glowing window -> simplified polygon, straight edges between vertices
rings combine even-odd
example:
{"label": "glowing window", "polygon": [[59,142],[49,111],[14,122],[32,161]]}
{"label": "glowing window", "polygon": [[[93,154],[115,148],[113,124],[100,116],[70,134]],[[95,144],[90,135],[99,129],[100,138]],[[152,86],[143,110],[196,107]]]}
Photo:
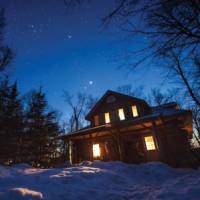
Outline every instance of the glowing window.
{"label": "glowing window", "polygon": [[100,149],[100,145],[98,144],[93,144],[93,157],[100,157],[100,152],[101,154]]}
{"label": "glowing window", "polygon": [[138,112],[137,107],[135,104],[133,107],[132,105],[132,111],[133,117],[137,117],[138,116]]}
{"label": "glowing window", "polygon": [[110,123],[110,114],[108,113],[103,114],[105,115],[105,123]]}
{"label": "glowing window", "polygon": [[120,120],[125,120],[124,110],[125,109],[121,108],[119,110],[118,108],[118,113]]}
{"label": "glowing window", "polygon": [[95,126],[98,126],[99,124],[99,116],[97,115],[95,116],[94,117],[94,122]]}
{"label": "glowing window", "polygon": [[148,151],[151,150],[155,150],[156,149],[153,136],[146,136],[145,138],[144,136],[146,147],[146,148]]}

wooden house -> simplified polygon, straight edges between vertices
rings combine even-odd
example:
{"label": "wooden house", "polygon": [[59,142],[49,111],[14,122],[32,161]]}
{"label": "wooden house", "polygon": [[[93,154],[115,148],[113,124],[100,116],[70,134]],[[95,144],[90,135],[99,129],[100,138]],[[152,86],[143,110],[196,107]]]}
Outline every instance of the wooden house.
{"label": "wooden house", "polygon": [[86,116],[86,120],[90,121],[90,126],[84,128],[76,132],[69,133],[61,137],[64,140],[67,147],[67,159],[74,163],[78,163],[85,160],[93,161],[94,160],[111,161],[118,160],[130,163],[141,163],[151,161],[161,161],[169,164],[173,166],[184,166],[188,164],[187,160],[190,149],[188,140],[192,138],[192,111],[180,109],[178,105],[174,102],[168,103],[160,106],[152,107],[144,100],[112,91],[107,91]]}

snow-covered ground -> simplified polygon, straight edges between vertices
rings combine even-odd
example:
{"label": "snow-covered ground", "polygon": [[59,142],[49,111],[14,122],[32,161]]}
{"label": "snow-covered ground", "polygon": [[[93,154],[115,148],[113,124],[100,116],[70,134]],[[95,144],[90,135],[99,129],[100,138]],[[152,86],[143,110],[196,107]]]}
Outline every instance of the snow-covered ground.
{"label": "snow-covered ground", "polygon": [[119,162],[107,162],[107,163],[95,161],[94,163],[86,162],[76,166],[65,168],[43,169],[36,169],[24,164],[18,165],[11,167],[6,167],[0,166],[0,200],[30,200],[34,199],[57,200],[111,200],[146,199],[150,200],[157,199],[196,200],[200,200],[200,170],[184,169],[174,169],[160,163],[152,163],[137,165],[130,165]]}

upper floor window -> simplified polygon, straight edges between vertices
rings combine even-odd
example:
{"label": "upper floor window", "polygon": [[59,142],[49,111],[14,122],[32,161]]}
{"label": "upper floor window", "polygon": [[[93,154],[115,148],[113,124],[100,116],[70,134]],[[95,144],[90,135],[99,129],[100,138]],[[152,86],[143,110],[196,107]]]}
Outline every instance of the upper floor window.
{"label": "upper floor window", "polygon": [[132,111],[133,117],[138,117],[138,113],[137,106],[135,105],[132,106]]}
{"label": "upper floor window", "polygon": [[118,109],[118,115],[120,120],[125,120],[125,117],[124,110],[125,109],[122,108]]}
{"label": "upper floor window", "polygon": [[99,124],[99,117],[100,116],[96,115],[94,117],[94,122],[95,126],[98,126]]}
{"label": "upper floor window", "polygon": [[105,113],[104,112],[105,119],[105,123],[110,123],[110,116],[109,112]]}
{"label": "upper floor window", "polygon": [[144,138],[147,151],[151,150],[155,150],[156,148],[153,136],[145,136]]}

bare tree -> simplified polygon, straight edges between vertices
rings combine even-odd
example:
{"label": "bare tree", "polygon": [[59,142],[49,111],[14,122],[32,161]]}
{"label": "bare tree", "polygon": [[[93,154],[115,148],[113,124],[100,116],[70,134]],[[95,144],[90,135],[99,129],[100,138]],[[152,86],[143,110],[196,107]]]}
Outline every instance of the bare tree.
{"label": "bare tree", "polygon": [[193,60],[189,59],[188,59],[187,55],[186,57],[182,55],[183,53],[179,52],[181,51],[176,52],[172,50],[167,53],[165,53],[166,57],[167,64],[166,66],[171,70],[172,74],[173,77],[177,77],[185,87],[187,93],[191,98],[198,107],[200,108],[200,92],[199,90],[200,86],[198,77],[198,71],[195,69],[199,67],[198,66],[196,63],[196,58],[193,58]]}
{"label": "bare tree", "polygon": [[[172,56],[170,63],[173,59],[175,67],[174,69],[173,65],[169,65],[177,76],[171,75],[170,80],[182,80],[182,85],[186,88],[189,95],[196,105],[197,104],[200,108],[200,95],[195,92],[196,88],[200,89],[200,83],[199,79],[200,73],[199,61],[200,55],[200,7],[199,0],[175,0],[171,1],[165,0],[116,0],[114,6],[108,14],[103,17],[103,24],[116,23],[123,31],[127,31],[132,36],[140,36],[148,39],[146,46],[133,53],[130,53],[130,56],[134,54],[131,65],[134,68],[148,62],[152,62],[152,58],[157,60],[156,62],[160,61],[161,67],[167,61],[169,61],[169,55]],[[64,0],[69,6],[72,1],[75,6],[80,4],[83,2],[88,3],[88,1],[70,0]],[[187,77],[185,73],[186,70],[190,70],[191,77]],[[178,61],[183,60],[188,61],[179,65]],[[176,57],[174,56],[174,52],[176,52]],[[194,80],[192,84],[190,80]],[[146,67],[149,65],[142,65]],[[192,63],[194,64],[187,64]]]}
{"label": "bare tree", "polygon": [[10,65],[10,63],[13,58],[13,54],[10,48],[7,46],[3,44],[3,31],[6,24],[5,25],[4,9],[1,9],[0,12],[0,73],[2,70],[3,72],[9,63]]}
{"label": "bare tree", "polygon": [[67,131],[72,132],[77,131],[87,124],[85,120],[85,116],[88,111],[92,108],[97,100],[97,99],[91,96],[84,93],[80,93],[80,91],[75,97],[74,95],[70,95],[69,92],[65,91],[64,94],[65,100],[71,110],[71,114],[70,114],[69,118],[66,123],[67,129]]}
{"label": "bare tree", "polygon": [[131,96],[141,98],[145,98],[143,99],[147,98],[144,96],[144,87],[142,86],[137,87],[133,88],[131,84],[125,84],[127,85],[122,85],[116,88],[117,91],[124,94]]}
{"label": "bare tree", "polygon": [[173,91],[169,91],[164,93],[162,92],[161,91],[159,88],[155,88],[153,89],[152,89],[150,94],[148,98],[148,102],[153,105],[155,106],[159,106],[163,104],[165,104],[171,102],[175,100],[175,92]]}

